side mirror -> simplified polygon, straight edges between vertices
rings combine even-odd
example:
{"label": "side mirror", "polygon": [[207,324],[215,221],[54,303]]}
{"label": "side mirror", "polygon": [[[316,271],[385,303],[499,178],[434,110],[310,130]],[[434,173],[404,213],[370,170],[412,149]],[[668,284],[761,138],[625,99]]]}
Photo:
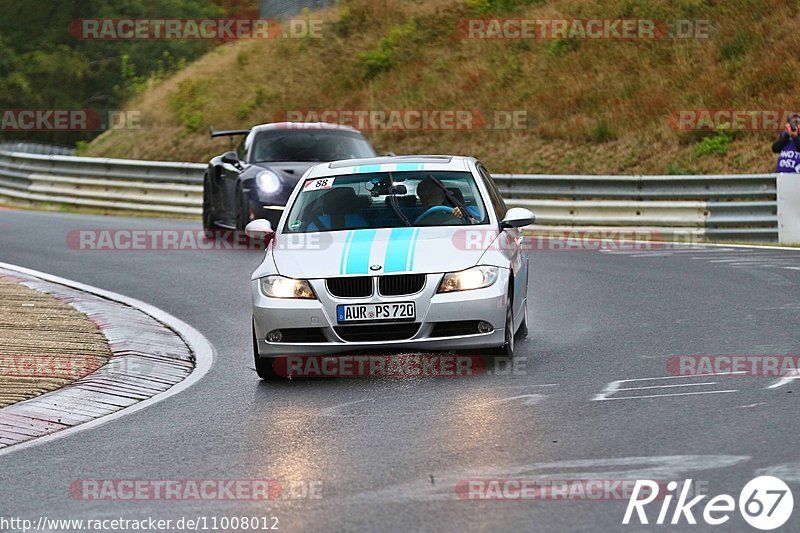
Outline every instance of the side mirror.
{"label": "side mirror", "polygon": [[383,155],[386,157],[393,157],[397,156],[397,154],[393,152],[387,152]]}
{"label": "side mirror", "polygon": [[533,224],[535,220],[535,216],[530,210],[522,208],[510,208],[507,212],[500,224],[502,228],[521,228]]}
{"label": "side mirror", "polygon": [[229,151],[222,154],[221,158],[222,162],[232,165],[237,168],[241,170],[242,166],[238,156],[235,151]]}
{"label": "side mirror", "polygon": [[267,239],[272,236],[274,232],[269,221],[265,219],[255,219],[247,224],[244,231],[248,237],[256,239]]}

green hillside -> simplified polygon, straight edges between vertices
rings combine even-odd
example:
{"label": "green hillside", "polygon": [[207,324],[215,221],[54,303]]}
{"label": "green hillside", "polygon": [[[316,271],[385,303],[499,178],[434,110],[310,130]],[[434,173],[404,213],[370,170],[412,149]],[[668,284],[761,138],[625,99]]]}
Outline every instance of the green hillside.
{"label": "green hillside", "polygon": [[[769,144],[777,132],[730,129],[679,131],[671,120],[683,110],[710,109],[766,111],[800,108],[796,92],[800,60],[792,35],[800,23],[797,3],[777,0],[580,1],[576,0],[350,0],[326,12],[305,14],[310,19],[323,19],[321,37],[241,41],[216,48],[175,75],[149,87],[130,101],[127,108],[143,112],[143,128],[108,131],[82,150],[85,155],[203,162],[228,147],[226,140],[209,140],[207,128],[239,128],[280,119],[291,110],[390,111],[466,111],[491,125],[510,114],[526,117],[522,127],[507,129],[480,127],[470,129],[365,131],[380,151],[469,154],[479,157],[495,172],[623,174],[771,172],[775,163]],[[504,17],[545,20],[640,19],[662,21],[709,21],[709,32],[697,38],[596,39],[547,35],[541,39],[464,39],[465,19]]]}

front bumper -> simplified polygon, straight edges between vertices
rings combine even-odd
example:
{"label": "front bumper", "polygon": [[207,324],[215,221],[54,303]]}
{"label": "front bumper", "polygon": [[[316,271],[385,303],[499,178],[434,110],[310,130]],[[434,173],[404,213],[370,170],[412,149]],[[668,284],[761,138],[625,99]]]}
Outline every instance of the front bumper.
{"label": "front bumper", "polygon": [[[509,274],[507,270],[501,270],[498,280],[488,288],[460,292],[435,294],[443,274],[427,274],[424,288],[416,294],[390,297],[375,294],[371,297],[354,299],[338,298],[329,294],[323,279],[309,280],[318,298],[314,300],[279,299],[266,297],[261,292],[258,279],[251,282],[253,301],[253,316],[258,353],[265,358],[291,354],[320,355],[352,352],[375,351],[381,352],[467,350],[491,348],[501,346],[505,339],[505,321]],[[391,340],[347,341],[337,331],[336,308],[337,304],[411,302],[416,305],[416,318],[413,323],[420,327],[407,338]],[[485,321],[492,325],[492,332],[447,336],[432,336],[436,323],[456,321]],[[265,339],[270,331],[311,327],[322,334],[318,342],[270,342]],[[374,323],[349,327],[381,327]]]}

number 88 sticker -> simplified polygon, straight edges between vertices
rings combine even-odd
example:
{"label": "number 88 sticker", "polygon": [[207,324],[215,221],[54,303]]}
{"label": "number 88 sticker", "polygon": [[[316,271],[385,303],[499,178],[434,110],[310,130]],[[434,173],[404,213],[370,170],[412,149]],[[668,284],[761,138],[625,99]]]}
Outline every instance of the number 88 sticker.
{"label": "number 88 sticker", "polygon": [[332,189],[335,179],[336,178],[314,178],[306,181],[303,187],[303,191],[310,191],[328,189]]}
{"label": "number 88 sticker", "polygon": [[739,509],[745,521],[753,527],[762,530],[773,530],[785,524],[793,512],[793,495],[787,484],[778,478],[770,476],[760,476],[748,482],[741,491],[739,498]]}

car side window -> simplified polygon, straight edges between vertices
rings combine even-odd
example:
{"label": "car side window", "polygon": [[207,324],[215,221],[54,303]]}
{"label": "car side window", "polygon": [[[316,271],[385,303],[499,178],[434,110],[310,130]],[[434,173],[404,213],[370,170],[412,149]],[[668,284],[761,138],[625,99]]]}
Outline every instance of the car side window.
{"label": "car side window", "polygon": [[240,161],[245,161],[246,159],[246,141],[248,136],[245,136],[242,140],[237,147],[236,152],[238,156]]}
{"label": "car side window", "polygon": [[497,215],[499,220],[502,220],[505,216],[507,211],[507,207],[500,193],[486,168],[481,165],[478,168],[489,193],[490,200]]}

